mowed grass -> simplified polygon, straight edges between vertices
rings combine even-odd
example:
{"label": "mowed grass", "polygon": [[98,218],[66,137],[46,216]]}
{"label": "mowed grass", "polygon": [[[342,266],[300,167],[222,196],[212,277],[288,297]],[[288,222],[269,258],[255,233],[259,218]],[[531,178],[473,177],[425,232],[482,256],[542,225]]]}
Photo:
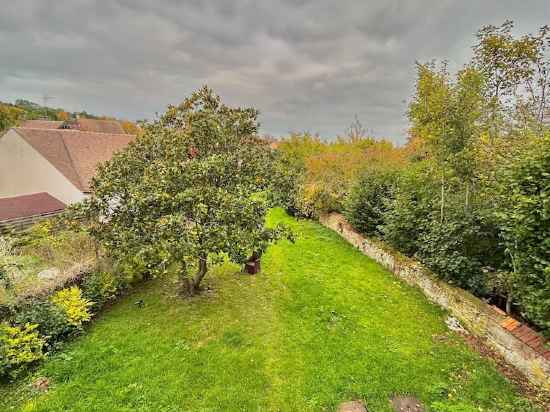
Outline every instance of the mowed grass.
{"label": "mowed grass", "polygon": [[[413,394],[428,406],[435,402],[476,407],[471,410],[519,410],[516,390],[500,376],[493,365],[468,349],[460,337],[448,331],[444,323],[446,313],[426,300],[420,292],[396,280],[391,274],[350,246],[336,234],[311,221],[297,221],[276,209],[270,216],[270,223],[282,221],[292,226],[298,235],[297,243],[282,242],[270,248],[262,260],[263,272],[256,276],[243,275],[233,264],[217,268],[205,279],[208,290],[198,297],[185,300],[176,297],[172,281],[158,280],[146,284],[103,313],[84,334],[48,360],[23,382],[3,387],[0,391],[0,410],[51,411],[332,411],[344,400],[365,399],[370,411],[390,411],[389,398],[395,394]],[[33,377],[47,377],[52,384],[48,392],[38,393],[28,388]],[[134,303],[143,300],[141,308]]]}

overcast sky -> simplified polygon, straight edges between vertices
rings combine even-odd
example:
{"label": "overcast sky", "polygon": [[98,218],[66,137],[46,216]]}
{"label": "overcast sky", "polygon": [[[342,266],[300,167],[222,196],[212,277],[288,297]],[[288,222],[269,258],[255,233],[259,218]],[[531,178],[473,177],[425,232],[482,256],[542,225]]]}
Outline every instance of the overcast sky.
{"label": "overcast sky", "polygon": [[227,103],[255,107],[261,111],[261,132],[279,136],[294,131],[312,131],[328,138],[343,133],[356,114],[365,127],[377,136],[403,142],[407,133],[406,105],[412,93],[415,61],[447,58],[455,69],[469,60],[475,31],[484,24],[500,24],[506,19],[514,19],[518,32],[535,32],[542,24],[550,24],[550,0],[412,0],[394,1],[250,0],[188,1],[166,0],[25,0],[3,1],[0,8],[0,100],[30,99],[41,103],[43,94],[54,96],[49,105],[132,119],[151,118],[170,104],[178,103],[193,90],[208,83]]}

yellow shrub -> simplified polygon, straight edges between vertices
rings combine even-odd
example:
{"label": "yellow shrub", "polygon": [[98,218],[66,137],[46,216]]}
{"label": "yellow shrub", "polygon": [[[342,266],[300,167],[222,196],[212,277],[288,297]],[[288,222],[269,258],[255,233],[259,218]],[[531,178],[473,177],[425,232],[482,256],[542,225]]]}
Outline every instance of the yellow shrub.
{"label": "yellow shrub", "polygon": [[30,364],[44,357],[42,350],[45,342],[35,330],[38,326],[37,324],[29,324],[19,327],[2,323],[0,326],[0,376],[7,375],[14,378]]}
{"label": "yellow shrub", "polygon": [[60,290],[51,297],[51,301],[65,312],[68,322],[72,325],[79,327],[82,325],[82,322],[89,321],[92,315],[89,309],[94,303],[82,297],[81,291],[78,287],[74,286],[73,287]]}

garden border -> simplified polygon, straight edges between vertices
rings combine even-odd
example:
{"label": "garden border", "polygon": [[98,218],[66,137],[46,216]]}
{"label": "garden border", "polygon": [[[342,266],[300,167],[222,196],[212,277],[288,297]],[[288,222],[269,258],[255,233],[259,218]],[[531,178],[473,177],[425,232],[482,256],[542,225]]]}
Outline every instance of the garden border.
{"label": "garden border", "polygon": [[459,319],[467,330],[484,341],[502,355],[504,359],[525,375],[530,381],[546,390],[550,391],[550,352],[545,338],[527,326],[508,316],[498,308],[484,302],[467,291],[451,285],[438,278],[418,262],[392,249],[380,241],[366,238],[354,230],[342,214],[335,213],[320,216],[319,220],[322,225],[333,230],[362,252],[389,270],[410,285],[419,287],[430,300],[450,311],[452,315]]}

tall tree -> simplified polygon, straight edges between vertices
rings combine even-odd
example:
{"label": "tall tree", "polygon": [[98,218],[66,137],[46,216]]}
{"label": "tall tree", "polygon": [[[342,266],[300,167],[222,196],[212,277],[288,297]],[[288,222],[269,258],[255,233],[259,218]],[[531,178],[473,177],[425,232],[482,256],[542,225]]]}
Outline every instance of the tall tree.
{"label": "tall tree", "polygon": [[477,34],[478,42],[474,47],[474,55],[473,64],[486,76],[488,83],[488,95],[491,100],[493,125],[492,132],[499,135],[499,123],[504,117],[511,124],[519,122],[521,126],[533,121],[540,124],[544,121],[550,107],[550,26],[546,25],[542,26],[536,34],[529,34],[515,38],[512,33],[514,25],[512,21],[507,21],[500,26],[487,25],[480,29]]}
{"label": "tall tree", "polygon": [[91,219],[91,232],[104,246],[109,253],[121,259],[138,259],[150,266],[159,263],[178,267],[182,288],[191,295],[197,292],[210,264],[219,262],[226,256],[234,262],[243,263],[251,257],[258,258],[270,243],[284,236],[291,236],[285,227],[265,228],[265,219],[268,208],[265,193],[269,188],[268,177],[272,168],[272,154],[268,144],[257,137],[257,110],[249,108],[234,108],[224,105],[211,89],[205,87],[193,94],[178,106],[172,106],[157,120],[144,126],[143,131],[127,148],[101,167],[92,184],[92,196],[82,209]]}

